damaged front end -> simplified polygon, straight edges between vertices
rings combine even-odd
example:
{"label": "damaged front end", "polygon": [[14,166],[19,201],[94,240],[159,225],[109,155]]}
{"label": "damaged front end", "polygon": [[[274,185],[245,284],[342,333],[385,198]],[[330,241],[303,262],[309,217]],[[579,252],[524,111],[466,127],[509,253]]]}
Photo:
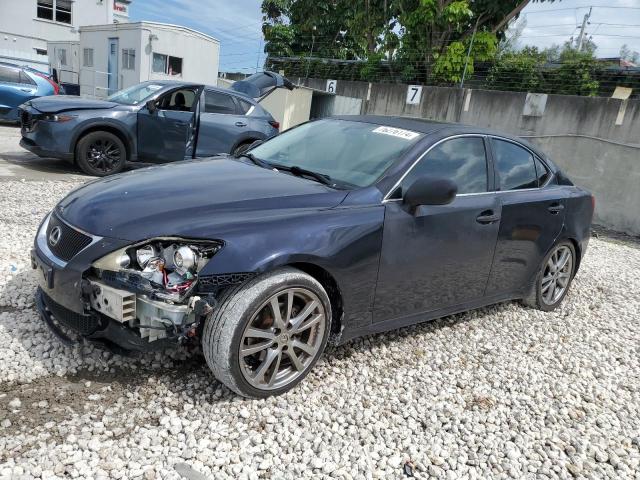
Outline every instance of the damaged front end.
{"label": "damaged front end", "polygon": [[199,293],[197,289],[199,284],[199,273],[211,259],[222,247],[222,243],[213,241],[195,241],[173,238],[160,238],[117,250],[93,263],[92,267],[83,280],[82,293],[86,309],[97,312],[136,334],[143,342],[136,342],[136,350],[154,349],[154,343],[163,344],[168,341],[183,343],[196,336],[206,317],[216,304],[212,292]]}

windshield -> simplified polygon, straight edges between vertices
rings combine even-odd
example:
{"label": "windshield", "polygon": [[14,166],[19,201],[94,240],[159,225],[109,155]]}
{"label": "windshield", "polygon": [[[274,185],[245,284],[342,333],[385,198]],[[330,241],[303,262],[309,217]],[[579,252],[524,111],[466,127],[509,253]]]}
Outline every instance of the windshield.
{"label": "windshield", "polygon": [[251,150],[252,154],[259,159],[274,164],[289,167],[297,167],[328,176],[335,182],[360,187],[369,186],[379,179],[388,167],[401,156],[421,138],[421,134],[411,131],[361,122],[330,119],[325,119],[304,124],[286,132]]}
{"label": "windshield", "polygon": [[157,91],[164,87],[163,85],[151,83],[142,83],[120,91],[110,96],[107,100],[117,103],[128,105],[136,105],[141,103],[148,99]]}

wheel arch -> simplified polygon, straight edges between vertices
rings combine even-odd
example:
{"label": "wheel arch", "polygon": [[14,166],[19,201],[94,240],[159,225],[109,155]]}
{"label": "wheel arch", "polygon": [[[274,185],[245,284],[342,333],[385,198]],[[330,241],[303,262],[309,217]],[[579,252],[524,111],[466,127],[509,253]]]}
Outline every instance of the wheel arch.
{"label": "wheel arch", "polygon": [[581,263],[582,255],[582,250],[580,244],[576,239],[571,237],[566,237],[566,241],[570,241],[573,246],[576,253],[576,259],[574,271],[574,276],[578,271]]}
{"label": "wheel arch", "polygon": [[115,135],[122,141],[125,146],[126,154],[126,158],[129,162],[133,156],[133,142],[127,133],[121,128],[111,123],[101,123],[97,124],[91,124],[80,130],[75,134],[72,140],[74,159],[74,163],[77,163],[77,148],[80,141],[87,135],[94,132],[104,131]]}
{"label": "wheel arch", "polygon": [[332,317],[331,336],[339,335],[342,329],[342,322],[344,314],[343,299],[341,291],[337,281],[329,271],[316,264],[308,262],[296,262],[286,265],[302,271],[316,280],[322,285],[330,299],[332,312]]}

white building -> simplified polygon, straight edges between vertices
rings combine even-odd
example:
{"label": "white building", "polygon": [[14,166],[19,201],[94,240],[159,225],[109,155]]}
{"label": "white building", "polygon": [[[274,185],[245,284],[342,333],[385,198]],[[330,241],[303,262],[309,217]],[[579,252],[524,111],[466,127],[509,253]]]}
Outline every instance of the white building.
{"label": "white building", "polygon": [[[87,26],[80,29],[80,40],[77,49],[80,60],[79,71],[80,95],[102,97],[146,80],[172,79],[213,85],[217,84],[220,45],[217,39],[186,27],[151,22]],[[51,48],[60,48],[51,43]]]}
{"label": "white building", "polygon": [[[28,65],[46,71],[49,66],[49,58],[47,50],[47,42],[79,42],[79,27],[86,25],[121,23],[128,21],[128,12],[131,0],[0,0],[0,61]],[[67,51],[67,56],[64,60],[70,64],[74,62]]]}

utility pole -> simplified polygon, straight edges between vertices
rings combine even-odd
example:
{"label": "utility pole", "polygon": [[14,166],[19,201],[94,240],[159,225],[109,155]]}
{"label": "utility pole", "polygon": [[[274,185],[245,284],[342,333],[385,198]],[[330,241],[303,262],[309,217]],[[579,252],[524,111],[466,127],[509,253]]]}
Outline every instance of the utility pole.
{"label": "utility pole", "polygon": [[578,51],[582,51],[584,40],[586,26],[591,15],[592,11],[592,7],[591,6],[589,12],[585,15],[582,24],[579,36],[577,42],[577,49]]}

